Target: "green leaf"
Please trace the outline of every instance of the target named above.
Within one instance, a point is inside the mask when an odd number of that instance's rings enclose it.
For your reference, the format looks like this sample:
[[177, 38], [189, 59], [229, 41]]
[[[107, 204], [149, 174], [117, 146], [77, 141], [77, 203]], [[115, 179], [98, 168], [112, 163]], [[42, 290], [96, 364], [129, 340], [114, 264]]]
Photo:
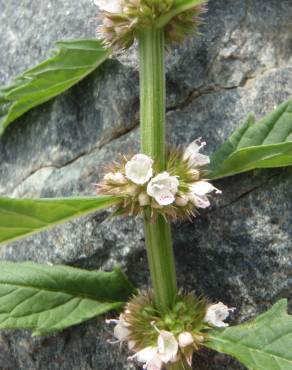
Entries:
[[47, 101], [65, 91], [96, 69], [110, 55], [110, 50], [102, 47], [101, 41], [92, 39], [94, 40], [74, 40], [55, 43], [59, 49], [51, 58], [32, 68], [26, 71], [20, 76], [16, 78], [12, 85], [4, 88], [0, 88], [0, 135], [2, 135], [7, 126], [16, 119], [32, 108], [37, 106]]
[[74, 218], [107, 208], [119, 202], [121, 198], [112, 196], [95, 196], [97, 197], [85, 198], [42, 199], [22, 199], [0, 198], [0, 244], [27, 236], [31, 234], [39, 232]]
[[136, 290], [118, 268], [112, 272], [88, 271], [66, 266], [56, 266], [40, 265], [29, 262], [22, 263], [0, 262], [0, 329], [32, 329], [34, 336], [48, 334], [85, 321], [111, 310], [120, 308]]
[[280, 105], [277, 109], [255, 124], [254, 116], [250, 115], [241, 127], [235, 131], [225, 143], [215, 152], [211, 158], [210, 172], [207, 176], [211, 179], [217, 179], [237, 174], [256, 169], [267, 168], [283, 167], [292, 165], [292, 99]]
[[211, 330], [208, 335], [208, 341], [204, 344], [210, 348], [230, 355], [236, 358], [244, 364], [250, 370], [292, 370], [292, 316], [287, 314], [287, 301], [284, 299], [278, 302], [267, 312], [257, 317], [254, 321], [244, 324], [220, 330]]
[[195, 7], [196, 6], [207, 3], [206, 2], [206, 0], [175, 0], [170, 11], [166, 13], [161, 16], [156, 20], [155, 25], [157, 28], [161, 28], [165, 26], [170, 20], [179, 14]]

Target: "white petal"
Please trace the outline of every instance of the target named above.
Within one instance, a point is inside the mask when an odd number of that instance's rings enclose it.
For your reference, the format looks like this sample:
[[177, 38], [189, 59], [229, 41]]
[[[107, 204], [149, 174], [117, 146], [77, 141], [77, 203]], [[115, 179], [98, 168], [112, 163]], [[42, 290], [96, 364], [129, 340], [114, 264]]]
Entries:
[[106, 174], [105, 173], [104, 180], [109, 181], [114, 181], [114, 173], [111, 172]]
[[131, 340], [128, 341], [128, 346], [129, 350], [133, 350], [133, 349], [136, 345], [135, 341]]
[[219, 304], [215, 304], [208, 307], [204, 320], [204, 321], [213, 326], [218, 327], [227, 327], [228, 325], [229, 324], [223, 322], [229, 316], [229, 312], [232, 311], [232, 312], [236, 309], [234, 308], [229, 308], [221, 302], [217, 303]]
[[104, 177], [104, 180], [109, 181], [116, 182], [114, 183], [121, 184], [125, 184], [127, 181], [125, 177], [122, 173], [118, 172], [109, 172], [111, 173], [107, 173]]
[[153, 357], [153, 359], [148, 362], [145, 366], [146, 369], [149, 370], [159, 370], [161, 369], [163, 364], [162, 361], [158, 355], [157, 355]]
[[147, 186], [147, 192], [150, 196], [155, 198], [155, 199], [159, 205], [168, 205], [174, 202], [174, 194], [176, 194], [178, 190], [179, 182], [176, 176], [170, 176], [168, 172], [163, 172], [151, 179]]
[[153, 181], [159, 184], [159, 183], [163, 183], [162, 184], [169, 179], [170, 176], [168, 172], [164, 171], [165, 172], [160, 173], [153, 178], [152, 181]]
[[170, 192], [160, 192], [162, 193], [156, 196], [155, 195], [155, 199], [159, 205], [165, 206], [169, 205], [173, 203], [175, 199], [174, 195]]
[[190, 198], [193, 204], [198, 208], [208, 208], [210, 206], [210, 202], [208, 198], [205, 196], [200, 196], [192, 195]]
[[127, 340], [126, 339], [130, 334], [130, 330], [127, 328], [121, 323], [120, 323], [116, 325], [114, 329], [114, 336], [121, 341]]
[[187, 146], [187, 147], [184, 152], [184, 156], [183, 159], [187, 159], [192, 155], [199, 152], [200, 148], [200, 147], [196, 141], [193, 142]]
[[116, 319], [107, 319], [105, 320], [106, 324], [112, 324], [110, 323], [119, 324], [120, 321]]
[[187, 146], [187, 147], [184, 152], [184, 156], [183, 159], [187, 159], [194, 154], [199, 152], [202, 147], [206, 146], [206, 142], [202, 142], [200, 138], [198, 139], [197, 139]]
[[159, 355], [161, 359], [164, 363], [166, 363], [170, 361], [176, 357], [178, 350], [178, 344], [174, 336], [171, 332], [165, 331], [160, 331], [160, 333], [158, 337], [158, 349]]
[[115, 176], [115, 181], [118, 183], [122, 184], [127, 182], [123, 174], [119, 172], [116, 172], [114, 178]]
[[189, 164], [193, 167], [199, 166], [197, 167], [208, 165], [210, 163], [210, 159], [209, 156], [201, 154], [202, 153], [196, 153], [189, 157]]
[[124, 313], [121, 313], [119, 316], [119, 321], [122, 325], [126, 327], [130, 326], [130, 324], [126, 321]]
[[112, 13], [121, 13], [122, 10], [120, 1], [114, 0], [94, 0], [94, 4], [100, 8], [102, 10]]
[[131, 158], [132, 159], [126, 163], [125, 168], [126, 177], [136, 184], [141, 185], [142, 185], [149, 181], [153, 174], [153, 168], [152, 170], [153, 161], [151, 158], [146, 155], [142, 154], [138, 154]]
[[143, 349], [132, 356], [131, 356], [127, 359], [132, 359], [136, 358], [138, 362], [144, 363], [148, 363], [150, 361], [157, 355], [157, 351], [158, 351], [157, 347], [150, 346]]
[[176, 194], [178, 190], [179, 182], [178, 178], [175, 176], [170, 176], [169, 180], [170, 188], [171, 192], [174, 194]]
[[213, 324], [213, 326], [220, 328], [228, 327], [229, 325], [229, 324], [222, 321], [216, 320], [215, 320]]
[[210, 183], [206, 181], [197, 181], [191, 185], [190, 189], [192, 193], [199, 196], [203, 196], [210, 193], [210, 192], [215, 191], [218, 193], [218, 194], [222, 192], [216, 188]]

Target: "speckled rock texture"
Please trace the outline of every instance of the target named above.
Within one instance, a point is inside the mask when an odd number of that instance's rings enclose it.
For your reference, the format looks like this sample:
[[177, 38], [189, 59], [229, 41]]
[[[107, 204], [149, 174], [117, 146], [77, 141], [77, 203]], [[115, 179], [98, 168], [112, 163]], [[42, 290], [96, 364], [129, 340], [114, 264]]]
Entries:
[[[208, 143], [207, 152], [212, 153], [252, 110], [259, 118], [292, 95], [292, 0], [211, 0], [202, 30], [202, 37], [172, 48], [167, 55], [167, 133], [170, 143], [186, 143], [202, 135]], [[183, 222], [174, 224], [174, 244], [177, 266], [179, 285], [238, 308], [232, 322], [243, 321], [265, 310], [281, 297], [287, 297], [292, 303], [292, 193], [291, 180], [292, 172], [290, 168], [252, 172], [221, 181], [216, 184], [224, 194], [193, 223]], [[122, 152], [137, 151], [139, 134], [138, 110], [139, 106], [137, 61], [135, 49], [105, 63], [95, 72], [69, 91], [27, 114], [9, 127], [0, 141], [0, 195], [23, 197], [49, 197], [94, 194], [93, 184], [100, 178], [102, 166]], [[125, 219], [105, 220], [107, 213], [98, 213], [1, 248], [0, 258], [15, 261], [31, 260], [41, 263], [61, 263], [91, 269], [97, 268], [108, 269], [119, 263], [134, 283], [141, 288], [150, 283], [140, 219]], [[46, 57], [55, 40], [83, 37], [94, 37], [97, 11], [94, 5], [86, 0], [0, 0], [0, 83], [6, 84], [18, 73]], [[32, 339], [27, 331], [2, 332], [0, 336], [0, 370], [106, 370], [135, 369], [134, 365], [126, 362], [126, 353], [105, 343], [109, 335], [102, 318], [49, 337]], [[204, 351], [195, 359], [194, 370], [235, 370], [244, 369], [236, 361], [221, 355]]]

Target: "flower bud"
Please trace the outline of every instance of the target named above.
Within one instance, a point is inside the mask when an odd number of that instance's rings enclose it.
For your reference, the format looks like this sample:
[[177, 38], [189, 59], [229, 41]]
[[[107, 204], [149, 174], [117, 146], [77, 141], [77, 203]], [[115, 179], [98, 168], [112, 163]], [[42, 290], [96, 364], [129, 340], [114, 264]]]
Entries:
[[104, 176], [104, 180], [113, 182], [119, 185], [126, 184], [127, 182], [126, 178], [125, 177], [122, 173], [118, 172], [115, 173], [111, 172], [109, 173], [108, 173]]
[[150, 198], [147, 194], [146, 192], [143, 192], [139, 194], [138, 198], [140, 206], [145, 206], [150, 204]]
[[194, 334], [193, 337], [194, 342], [198, 343], [196, 344], [200, 343], [203, 343], [204, 341], [204, 337], [202, 335], [198, 335]]
[[127, 195], [132, 196], [132, 197], [136, 195], [137, 191], [137, 186], [133, 184], [129, 184], [126, 188], [125, 190], [126, 190]]
[[178, 341], [180, 347], [183, 348], [192, 345], [194, 341], [192, 334], [188, 332], [183, 332], [179, 334]]
[[188, 173], [192, 178], [192, 181], [198, 181], [200, 178], [200, 171], [196, 169], [190, 169]]
[[183, 207], [187, 205], [189, 201], [189, 199], [187, 197], [183, 196], [177, 196], [175, 199], [175, 204], [181, 207]]

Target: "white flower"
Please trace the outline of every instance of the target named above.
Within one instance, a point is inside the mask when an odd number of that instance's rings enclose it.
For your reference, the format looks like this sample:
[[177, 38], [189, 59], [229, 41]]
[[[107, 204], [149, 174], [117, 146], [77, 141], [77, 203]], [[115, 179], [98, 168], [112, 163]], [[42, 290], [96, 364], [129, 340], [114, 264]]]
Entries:
[[175, 199], [175, 195], [178, 190], [179, 182], [176, 176], [170, 176], [168, 172], [163, 172], [152, 178], [147, 187], [147, 192], [150, 196], [155, 198], [156, 202], [160, 205], [165, 206], [173, 203]]
[[162, 367], [163, 363], [159, 356], [160, 355], [156, 355], [156, 357], [155, 355], [149, 363], [148, 361], [147, 368], [145, 364], [144, 367], [144, 368], [148, 370], [160, 370]]
[[112, 13], [121, 13], [122, 11], [121, 1], [115, 0], [94, 0], [94, 4], [100, 8], [101, 10]]
[[158, 355], [158, 348], [154, 346], [148, 346], [134, 354], [133, 356], [128, 357], [128, 360], [132, 360], [135, 359], [139, 362], [144, 363], [143, 368], [149, 370], [160, 370], [162, 365], [162, 362]]
[[107, 325], [108, 324], [112, 323], [116, 324], [114, 328], [114, 335], [116, 339], [117, 337], [117, 341], [111, 342], [112, 343], [128, 341], [127, 340], [128, 337], [131, 333], [128, 327], [129, 325], [124, 319], [123, 315], [121, 314], [118, 320], [112, 319], [106, 320]]
[[204, 320], [206, 322], [211, 325], [215, 327], [225, 327], [229, 326], [228, 324], [223, 321], [229, 316], [229, 311], [233, 312], [236, 308], [229, 308], [221, 302], [218, 303], [210, 306], [209, 306], [206, 313]]
[[178, 345], [177, 341], [172, 333], [168, 331], [160, 331], [158, 338], [157, 345], [158, 343], [158, 351], [160, 359], [165, 363], [167, 363], [175, 360], [178, 352]]
[[184, 160], [188, 160], [190, 166], [193, 167], [197, 167], [204, 166], [210, 163], [210, 161], [209, 157], [200, 153], [199, 154], [200, 149], [204, 147], [206, 144], [206, 142], [201, 142], [200, 138], [194, 141], [185, 149], [183, 157]]
[[158, 351], [157, 347], [153, 346], [148, 346], [134, 354], [134, 355], [129, 357], [128, 359], [132, 359], [136, 358], [138, 362], [146, 363], [150, 361], [156, 356]]
[[125, 341], [130, 334], [130, 330], [121, 322], [122, 323], [117, 324], [114, 329], [114, 336], [119, 340], [122, 342], [123, 341]]
[[135, 359], [139, 362], [144, 363], [143, 368], [149, 370], [160, 370], [163, 364], [177, 360], [178, 347], [178, 343], [174, 336], [171, 332], [165, 331], [160, 331], [153, 325], [159, 334], [157, 340], [157, 346], [149, 346], [139, 351], [132, 356], [129, 357], [130, 360]]
[[149, 181], [153, 174], [153, 168], [152, 170], [153, 161], [151, 158], [146, 155], [142, 154], [135, 154], [137, 155], [133, 156], [131, 160], [126, 163], [125, 168], [126, 177], [136, 184], [141, 185], [142, 185]]
[[201, 180], [194, 183], [190, 185], [189, 192], [188, 196], [190, 200], [196, 207], [201, 208], [206, 208], [210, 206], [210, 203], [207, 197], [207, 195], [213, 191], [217, 194], [221, 194], [222, 192], [211, 184], [209, 182]]
[[192, 344], [193, 344], [194, 340], [192, 334], [188, 332], [183, 332], [179, 334], [178, 339], [179, 346], [182, 348], [186, 347]]
[[107, 173], [104, 177], [104, 180], [109, 181], [116, 182], [114, 183], [121, 184], [125, 184], [127, 181], [125, 177], [122, 173], [118, 172], [112, 173], [114, 172], [109, 172], [111, 173]]

